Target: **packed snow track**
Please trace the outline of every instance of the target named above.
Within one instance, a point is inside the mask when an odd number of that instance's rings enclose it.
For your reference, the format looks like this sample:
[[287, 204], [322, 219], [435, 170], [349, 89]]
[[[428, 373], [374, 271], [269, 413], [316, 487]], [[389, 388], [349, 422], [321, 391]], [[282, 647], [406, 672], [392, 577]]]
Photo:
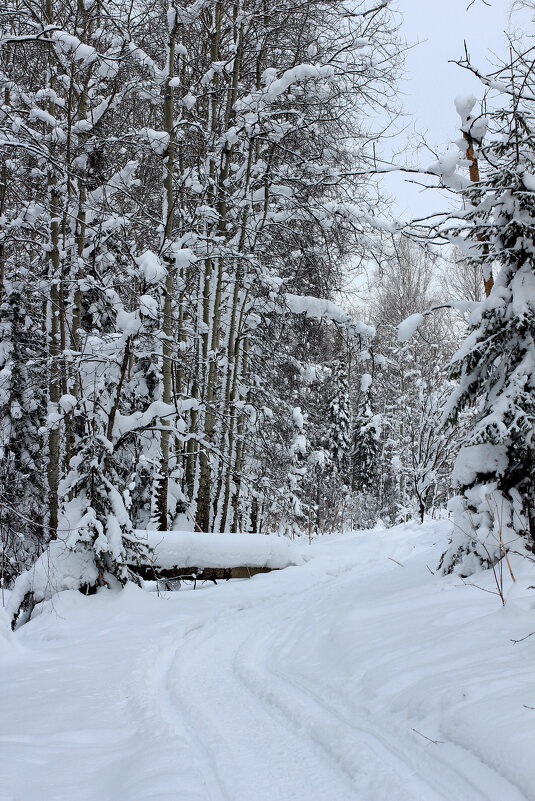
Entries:
[[515, 645], [509, 640], [527, 634], [531, 598], [515, 585], [504, 611], [492, 595], [431, 574], [447, 534], [447, 523], [327, 538], [310, 546], [307, 564], [245, 580], [157, 597], [130, 585], [121, 593], [104, 592], [90, 599], [70, 591], [45, 604], [42, 613], [12, 636], [6, 631], [0, 641], [2, 670], [1, 801], [378, 801], [524, 801], [535, 798], [535, 775], [528, 747], [535, 720], [530, 639]]

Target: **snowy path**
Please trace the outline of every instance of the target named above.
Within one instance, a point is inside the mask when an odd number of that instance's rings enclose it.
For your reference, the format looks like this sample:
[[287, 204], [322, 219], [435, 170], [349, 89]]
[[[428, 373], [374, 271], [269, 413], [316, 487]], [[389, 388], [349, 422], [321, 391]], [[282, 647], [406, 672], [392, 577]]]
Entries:
[[436, 524], [421, 532], [413, 529], [332, 539], [314, 546], [315, 558], [301, 567], [159, 599], [130, 587], [120, 595], [105, 593], [91, 600], [66, 592], [55, 604], [18, 633], [2, 660], [2, 731], [0, 735], [0, 801], [399, 801], [523, 801], [535, 799], [535, 772], [531, 764], [529, 730], [534, 728], [531, 644], [512, 646], [509, 638], [526, 634], [532, 619], [519, 589], [502, 612], [493, 596], [432, 576], [425, 565], [434, 559], [444, 533]]

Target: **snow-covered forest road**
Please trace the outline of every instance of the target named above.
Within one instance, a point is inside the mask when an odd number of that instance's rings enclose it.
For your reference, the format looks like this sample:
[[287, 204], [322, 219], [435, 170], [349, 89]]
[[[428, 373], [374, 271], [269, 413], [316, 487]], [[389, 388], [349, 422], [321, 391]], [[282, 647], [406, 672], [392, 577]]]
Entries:
[[[12, 637], [6, 629], [0, 637], [1, 700], [0, 801], [385, 801], [524, 801], [535, 798], [535, 771], [531, 752], [535, 722], [535, 691], [532, 679], [534, 638], [512, 644], [532, 631], [534, 569], [525, 560], [516, 562], [517, 584], [504, 577], [508, 601], [504, 610], [496, 596], [433, 574], [450, 525], [445, 522], [322, 539], [308, 548], [306, 565], [230, 583], [156, 597], [130, 585], [121, 593], [106, 591], [91, 599], [66, 591]], [[475, 583], [492, 590], [491, 576], [484, 574]]]

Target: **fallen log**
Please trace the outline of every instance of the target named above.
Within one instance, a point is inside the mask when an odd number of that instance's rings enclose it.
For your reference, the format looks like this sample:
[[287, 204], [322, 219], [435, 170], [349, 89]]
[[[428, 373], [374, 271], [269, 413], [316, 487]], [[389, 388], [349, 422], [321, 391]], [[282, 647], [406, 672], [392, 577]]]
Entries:
[[195, 567], [190, 566], [186, 567], [174, 566], [164, 568], [154, 564], [137, 564], [129, 566], [130, 571], [144, 580], [194, 581], [212, 581], [248, 578], [258, 574], [267, 573], [279, 569], [263, 566], [237, 566], [229, 568]]
[[137, 540], [147, 546], [144, 558], [132, 562], [128, 565], [133, 577], [138, 577], [146, 581], [159, 581], [168, 589], [173, 589], [173, 582], [179, 585], [181, 581], [201, 582], [249, 578], [255, 575], [304, 563], [301, 548], [286, 538], [273, 535], [187, 532], [181, 531], [146, 531], [136, 530], [135, 535]]

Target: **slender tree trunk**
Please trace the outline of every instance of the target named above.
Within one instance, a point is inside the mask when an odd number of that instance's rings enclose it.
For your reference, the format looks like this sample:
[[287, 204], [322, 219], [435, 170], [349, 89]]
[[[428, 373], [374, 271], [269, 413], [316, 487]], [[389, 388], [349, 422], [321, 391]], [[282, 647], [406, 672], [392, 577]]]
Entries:
[[[59, 361], [60, 351], [60, 320], [61, 308], [59, 283], [61, 270], [59, 250], [59, 199], [53, 178], [51, 178], [50, 202], [51, 224], [50, 280], [51, 280], [49, 309], [48, 348], [50, 362], [48, 398], [49, 402], [49, 412], [53, 414], [58, 413], [61, 390], [61, 374]], [[55, 537], [58, 521], [58, 490], [60, 470], [60, 435], [59, 422], [50, 426], [48, 444], [48, 468], [47, 472], [49, 492], [49, 537]]]
[[[211, 521], [212, 471], [210, 457], [210, 448], [213, 437], [215, 423], [214, 406], [217, 382], [217, 352], [219, 344], [221, 305], [222, 262], [220, 257], [216, 262], [215, 286], [212, 300], [212, 293], [214, 261], [209, 257], [206, 261], [206, 267], [203, 302], [203, 363], [206, 372], [205, 397], [204, 438], [207, 444], [200, 445], [199, 460], [199, 482], [197, 494], [196, 525], [202, 531], [209, 531]], [[213, 26], [211, 44], [211, 59], [213, 64], [219, 60], [219, 53], [222, 9], [221, 4], [216, 4], [213, 14]], [[214, 147], [218, 128], [219, 110], [218, 87], [219, 81], [215, 74], [210, 113], [210, 126], [212, 143]], [[226, 191], [221, 184], [221, 173], [224, 169], [218, 172], [213, 156], [210, 160], [210, 172], [211, 186], [215, 187], [217, 177], [218, 187], [210, 190], [210, 203], [220, 209], [220, 192]], [[221, 221], [215, 231], [220, 232]]]
[[[466, 156], [470, 163], [469, 172], [470, 180], [475, 183], [479, 182], [480, 178], [478, 161], [475, 154], [473, 137], [465, 131], [463, 131], [463, 136], [467, 144]], [[485, 294], [487, 298], [490, 294], [494, 283], [492, 273], [490, 271], [489, 274], [483, 277]], [[488, 254], [488, 246], [484, 243], [483, 248], [485, 254]], [[477, 240], [481, 241], [481, 237], [479, 235]]]
[[[61, 374], [59, 361], [60, 351], [61, 277], [60, 242], [60, 199], [57, 187], [56, 167], [51, 163], [49, 167], [48, 190], [49, 194], [50, 232], [51, 247], [49, 261], [50, 294], [48, 308], [49, 313], [48, 330], [48, 354], [49, 358], [48, 401], [49, 413], [53, 415], [58, 413], [61, 393]], [[57, 530], [59, 509], [58, 490], [60, 471], [60, 435], [59, 422], [50, 425], [48, 440], [48, 457], [47, 474], [49, 494], [48, 499], [48, 515], [49, 537], [54, 538]], [[53, 24], [53, 15], [52, 0], [46, 0], [45, 14], [48, 24]], [[48, 105], [49, 115], [55, 116], [55, 103], [51, 100]], [[54, 90], [54, 79], [53, 74], [50, 80], [51, 89]]]
[[[167, 61], [168, 70], [164, 102], [164, 129], [169, 138], [164, 160], [164, 193], [163, 206], [164, 238], [162, 250], [167, 267], [163, 300], [163, 311], [162, 332], [163, 336], [162, 355], [162, 402], [170, 405], [172, 396], [172, 341], [173, 327], [172, 322], [173, 270], [174, 266], [170, 255], [166, 252], [171, 239], [174, 212], [173, 181], [175, 140], [173, 114], [174, 100], [174, 92], [172, 84], [174, 73], [176, 22], [174, 21], [169, 30]], [[161, 420], [162, 430], [160, 436], [160, 474], [158, 481], [156, 503], [157, 522], [159, 530], [168, 530], [169, 444], [170, 440], [169, 419], [165, 416]]]

